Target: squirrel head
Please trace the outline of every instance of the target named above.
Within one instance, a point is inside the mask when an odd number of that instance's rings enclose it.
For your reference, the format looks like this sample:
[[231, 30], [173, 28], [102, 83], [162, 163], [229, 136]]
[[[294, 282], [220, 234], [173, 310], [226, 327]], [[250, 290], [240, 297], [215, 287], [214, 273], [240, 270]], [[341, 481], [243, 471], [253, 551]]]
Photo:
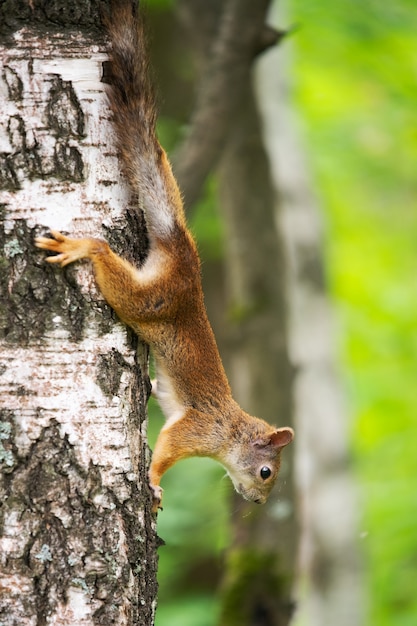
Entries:
[[249, 442], [245, 441], [245, 445], [232, 446], [227, 461], [226, 468], [236, 490], [244, 499], [260, 504], [265, 503], [275, 483], [279, 470], [281, 461], [280, 457], [281, 451], [284, 447], [291, 443], [294, 437], [294, 432], [292, 428], [288, 427], [273, 429], [269, 426], [270, 430], [263, 434], [252, 437]]

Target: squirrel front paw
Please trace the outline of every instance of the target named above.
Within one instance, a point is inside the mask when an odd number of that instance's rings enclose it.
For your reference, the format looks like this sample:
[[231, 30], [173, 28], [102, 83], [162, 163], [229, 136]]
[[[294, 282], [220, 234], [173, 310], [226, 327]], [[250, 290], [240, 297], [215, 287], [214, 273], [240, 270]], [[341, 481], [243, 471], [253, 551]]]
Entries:
[[78, 242], [63, 235], [58, 231], [51, 230], [51, 235], [55, 238], [37, 237], [35, 240], [36, 247], [54, 252], [57, 254], [46, 259], [50, 263], [56, 263], [64, 266], [79, 258], [75, 252], [73, 243], [77, 246]]
[[102, 241], [93, 239], [75, 239], [68, 237], [58, 231], [50, 230], [53, 239], [39, 236], [35, 240], [35, 246], [39, 248], [51, 251], [57, 253], [53, 256], [50, 256], [46, 259], [49, 263], [58, 264], [62, 267], [82, 258], [88, 258], [96, 247], [104, 246]]
[[150, 486], [152, 493], [153, 498], [152, 511], [153, 513], [157, 513], [158, 509], [162, 510], [162, 498], [163, 490], [159, 485], [153, 486], [155, 485], [150, 485]]

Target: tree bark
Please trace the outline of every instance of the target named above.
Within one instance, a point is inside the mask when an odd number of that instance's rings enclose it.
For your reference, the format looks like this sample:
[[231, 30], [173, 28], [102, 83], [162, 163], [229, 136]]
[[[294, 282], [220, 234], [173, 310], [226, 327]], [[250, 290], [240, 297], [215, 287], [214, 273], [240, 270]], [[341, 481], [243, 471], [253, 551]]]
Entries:
[[120, 177], [102, 76], [107, 44], [100, 23], [98, 4], [91, 2], [57, 2], [49, 4], [28, 0], [15, 6], [8, 2], [1, 6], [0, 52], [2, 61], [0, 139], [0, 246], [1, 250], [0, 297], [0, 621], [4, 624], [85, 624], [152, 625], [154, 617], [156, 592], [157, 541], [147, 481], [146, 403], [149, 387], [147, 372], [147, 351], [118, 321], [97, 292], [89, 265], [59, 269], [47, 265], [43, 253], [33, 247], [34, 236], [53, 228], [79, 235], [104, 236], [116, 250], [136, 263], [145, 257], [147, 244], [142, 217], [130, 203], [128, 191]]

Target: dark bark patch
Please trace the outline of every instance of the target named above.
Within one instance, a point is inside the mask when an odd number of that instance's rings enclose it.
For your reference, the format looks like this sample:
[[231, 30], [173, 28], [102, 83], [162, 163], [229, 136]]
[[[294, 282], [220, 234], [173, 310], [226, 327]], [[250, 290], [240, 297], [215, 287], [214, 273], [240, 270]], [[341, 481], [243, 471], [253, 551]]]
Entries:
[[69, 145], [66, 141], [62, 141], [58, 140], [55, 145], [54, 150], [54, 176], [65, 181], [80, 182], [84, 180], [84, 170], [82, 156], [79, 150], [74, 146]]
[[119, 389], [121, 377], [124, 369], [130, 369], [130, 367], [123, 357], [120, 352], [113, 348], [108, 354], [102, 354], [98, 357], [96, 381], [106, 396], [113, 396], [117, 395]]
[[105, 0], [74, 0], [70, 2], [62, 2], [62, 0], [3, 0], [0, 4], [0, 38], [9, 45], [13, 45], [12, 33], [24, 26], [34, 26], [46, 32], [62, 32], [62, 29], [76, 28], [83, 29], [85, 33], [96, 37], [103, 32], [97, 27], [100, 23], [101, 6], [106, 3]]
[[20, 181], [26, 178], [33, 179], [42, 177], [45, 172], [43, 160], [39, 152], [39, 146], [34, 138], [29, 139], [24, 120], [19, 114], [11, 115], [8, 121], [7, 130], [8, 137], [11, 148], [10, 152], [0, 154], [0, 188], [15, 191], [20, 188]]
[[23, 83], [16, 71], [12, 67], [4, 66], [3, 77], [7, 87], [9, 99], [13, 101], [19, 101], [22, 99], [23, 91]]
[[30, 342], [41, 339], [47, 331], [53, 329], [53, 318], [59, 316], [62, 324], [68, 331], [71, 339], [77, 341], [82, 338], [87, 304], [70, 270], [59, 271], [45, 263], [45, 255], [33, 246], [34, 233], [24, 220], [16, 220], [11, 230], [6, 233], [3, 226], [0, 230], [0, 309], [0, 336], [7, 342], [26, 345]]
[[55, 131], [56, 135], [62, 138], [67, 136], [78, 137], [84, 136], [84, 116], [82, 108], [70, 81], [63, 81], [60, 76], [55, 76], [52, 82], [51, 88], [48, 97], [48, 103], [46, 109], [46, 114], [48, 121], [48, 126]]
[[133, 264], [138, 267], [142, 265], [148, 254], [149, 244], [145, 218], [137, 200], [133, 198], [131, 203], [120, 222], [113, 221], [111, 228], [107, 228], [103, 223], [105, 237], [112, 249]]

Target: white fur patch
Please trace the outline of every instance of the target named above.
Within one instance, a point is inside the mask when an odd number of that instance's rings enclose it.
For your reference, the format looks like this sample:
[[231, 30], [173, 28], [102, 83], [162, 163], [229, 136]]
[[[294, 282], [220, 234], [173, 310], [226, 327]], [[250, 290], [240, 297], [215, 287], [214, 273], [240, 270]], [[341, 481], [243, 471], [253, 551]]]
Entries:
[[171, 380], [164, 370], [157, 365], [157, 382], [153, 389], [153, 393], [161, 407], [166, 419], [166, 422], [163, 428], [166, 428], [183, 417], [186, 411], [186, 407], [181, 403], [176, 394]]
[[144, 264], [141, 268], [137, 270], [139, 279], [141, 283], [150, 283], [159, 277], [164, 273], [166, 266], [169, 262], [166, 253], [157, 248], [151, 248]]

